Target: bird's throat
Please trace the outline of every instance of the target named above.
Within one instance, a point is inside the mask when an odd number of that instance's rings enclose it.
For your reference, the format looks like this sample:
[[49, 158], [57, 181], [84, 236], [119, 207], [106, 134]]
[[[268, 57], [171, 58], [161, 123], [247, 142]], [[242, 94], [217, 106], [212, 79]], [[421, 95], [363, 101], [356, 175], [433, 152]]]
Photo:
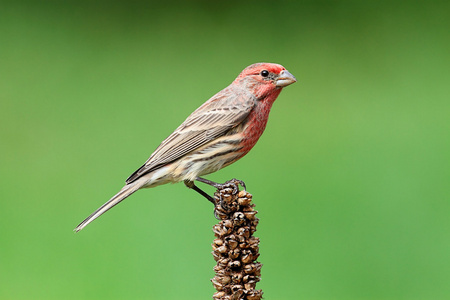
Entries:
[[270, 93], [263, 97], [259, 99], [257, 104], [248, 117], [246, 124], [245, 124], [243, 136], [244, 136], [244, 147], [241, 151], [245, 152], [244, 155], [249, 152], [259, 139], [263, 133], [266, 127], [270, 111], [273, 103], [276, 99], [281, 91], [281, 89], [275, 89]]

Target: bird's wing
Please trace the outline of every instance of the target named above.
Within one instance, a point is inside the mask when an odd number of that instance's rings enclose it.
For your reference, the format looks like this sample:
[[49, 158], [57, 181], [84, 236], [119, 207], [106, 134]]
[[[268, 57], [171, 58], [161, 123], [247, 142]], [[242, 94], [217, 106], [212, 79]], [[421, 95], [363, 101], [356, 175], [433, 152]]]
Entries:
[[237, 126], [246, 118], [253, 108], [256, 102], [254, 96], [243, 92], [239, 93], [229, 87], [214, 96], [190, 115], [172, 134], [163, 141], [146, 162], [146, 163], [133, 173], [126, 181], [127, 184], [131, 183], [142, 176], [178, 159], [196, 149], [219, 137], [224, 135], [231, 129]]

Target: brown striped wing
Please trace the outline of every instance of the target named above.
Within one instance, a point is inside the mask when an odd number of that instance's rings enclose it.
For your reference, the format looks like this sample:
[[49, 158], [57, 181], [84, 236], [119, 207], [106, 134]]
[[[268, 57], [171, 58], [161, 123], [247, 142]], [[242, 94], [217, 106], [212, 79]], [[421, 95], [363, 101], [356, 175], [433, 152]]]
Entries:
[[187, 154], [205, 145], [211, 141], [226, 134], [231, 129], [240, 124], [248, 115], [256, 103], [256, 99], [250, 94], [235, 91], [229, 87], [214, 96], [190, 115], [171, 135], [164, 140], [145, 163], [126, 180], [127, 184], [131, 183], [140, 177], [178, 159]]

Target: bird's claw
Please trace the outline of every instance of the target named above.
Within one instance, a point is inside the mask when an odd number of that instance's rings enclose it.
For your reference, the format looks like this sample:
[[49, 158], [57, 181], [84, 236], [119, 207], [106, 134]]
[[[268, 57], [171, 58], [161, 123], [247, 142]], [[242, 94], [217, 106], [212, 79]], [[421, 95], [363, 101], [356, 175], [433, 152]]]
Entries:
[[[241, 185], [244, 189], [244, 191], [246, 191], [246, 187], [245, 183], [241, 180], [235, 179], [233, 179], [234, 181]], [[238, 190], [238, 187], [236, 183], [236, 187]], [[236, 192], [237, 194], [237, 191]]]
[[[235, 178], [225, 182], [226, 183], [217, 183], [203, 178], [197, 177], [196, 180], [198, 181], [212, 186], [218, 190], [222, 190], [228, 188], [232, 189], [231, 193], [234, 195], [237, 195], [239, 191], [239, 184], [246, 190], [246, 186], [244, 182]], [[216, 193], [214, 198], [210, 196], [195, 185], [193, 181], [185, 181], [186, 186], [193, 189], [199, 193], [206, 198], [215, 205], [214, 215], [216, 219], [220, 220], [222, 219], [217, 211], [217, 207], [222, 207], [226, 204], [220, 192]]]
[[217, 183], [213, 186], [217, 189], [223, 189], [227, 187], [229, 187], [233, 188], [233, 193], [234, 195], [238, 193], [239, 191], [239, 185], [241, 185], [246, 191], [246, 186], [244, 182], [241, 180], [236, 179], [234, 178], [222, 184]]

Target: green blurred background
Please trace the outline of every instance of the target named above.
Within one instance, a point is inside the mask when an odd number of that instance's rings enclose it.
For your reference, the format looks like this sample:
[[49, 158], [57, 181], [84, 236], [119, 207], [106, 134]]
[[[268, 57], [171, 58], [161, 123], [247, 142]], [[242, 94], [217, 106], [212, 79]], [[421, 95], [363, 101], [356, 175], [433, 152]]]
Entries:
[[205, 100], [229, 84], [250, 63], [264, 61], [282, 63], [299, 81], [285, 89], [274, 105], [267, 129], [255, 149], [243, 160], [207, 178], [221, 182], [236, 177], [245, 180], [257, 206], [261, 220], [257, 234], [261, 239], [262, 281], [257, 285], [268, 299], [450, 299], [450, 98], [450, 2], [309, 1], [199, 2], [80, 1], [26, 2], [1, 2], [0, 17], [0, 136], [1, 140], [0, 265], [0, 299], [211, 299], [214, 289], [209, 281], [214, 275], [211, 251], [213, 216], [211, 205], [180, 183], [139, 192], [76, 235], [72, 229], [122, 187], [125, 179], [146, 160], [159, 143]]

